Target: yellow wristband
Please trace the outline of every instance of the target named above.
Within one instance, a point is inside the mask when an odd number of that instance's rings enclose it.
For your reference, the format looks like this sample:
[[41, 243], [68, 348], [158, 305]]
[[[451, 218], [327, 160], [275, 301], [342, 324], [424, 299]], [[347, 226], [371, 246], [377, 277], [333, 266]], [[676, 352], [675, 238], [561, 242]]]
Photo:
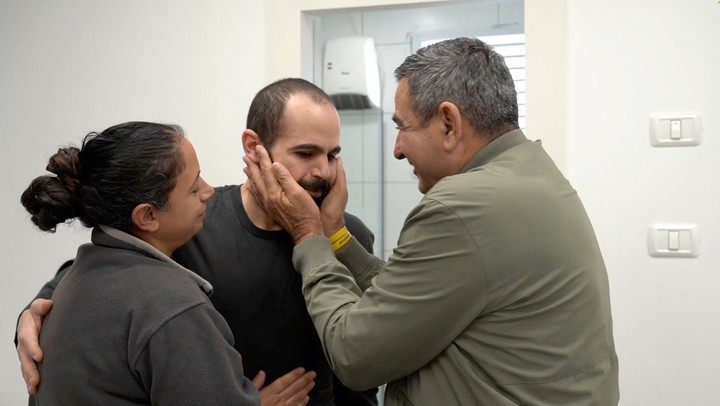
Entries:
[[336, 252], [346, 244], [351, 239], [351, 235], [346, 227], [342, 227], [342, 228], [333, 234], [329, 239], [334, 251]]

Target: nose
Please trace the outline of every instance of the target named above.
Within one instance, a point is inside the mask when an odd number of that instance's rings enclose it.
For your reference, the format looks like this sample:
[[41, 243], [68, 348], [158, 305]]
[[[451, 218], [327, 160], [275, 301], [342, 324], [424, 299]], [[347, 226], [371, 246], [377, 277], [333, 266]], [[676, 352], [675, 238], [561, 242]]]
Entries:
[[200, 195], [201, 201], [205, 202], [206, 201], [210, 199], [214, 194], [215, 192], [214, 188], [204, 181], [204, 179], [200, 178], [201, 186], [201, 191]]
[[316, 164], [314, 165], [313, 170], [311, 174], [315, 177], [325, 179], [330, 179], [330, 165], [329, 161], [326, 156], [317, 160]]
[[399, 140], [400, 140], [399, 136], [398, 136], [395, 143], [393, 153], [395, 158], [399, 160], [405, 159], [406, 158], [404, 154], [403, 154], [399, 144], [400, 144]]

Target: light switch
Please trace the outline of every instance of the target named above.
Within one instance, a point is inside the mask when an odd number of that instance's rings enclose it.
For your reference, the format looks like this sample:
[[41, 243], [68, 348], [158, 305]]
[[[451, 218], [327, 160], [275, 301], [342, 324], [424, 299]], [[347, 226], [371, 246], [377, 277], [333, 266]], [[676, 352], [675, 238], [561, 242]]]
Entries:
[[692, 146], [700, 144], [702, 132], [701, 117], [698, 113], [666, 113], [661, 114], [653, 114], [650, 118], [650, 129], [649, 127], [651, 145], [657, 147]]
[[680, 120], [670, 120], [670, 138], [673, 140], [678, 140], [682, 138], [682, 121]]
[[676, 251], [679, 250], [680, 246], [680, 232], [675, 230], [669, 230], [668, 233], [668, 250], [672, 251]]
[[695, 224], [651, 224], [648, 230], [647, 238], [648, 250], [649, 255], [655, 257], [697, 257], [699, 245], [699, 227]]

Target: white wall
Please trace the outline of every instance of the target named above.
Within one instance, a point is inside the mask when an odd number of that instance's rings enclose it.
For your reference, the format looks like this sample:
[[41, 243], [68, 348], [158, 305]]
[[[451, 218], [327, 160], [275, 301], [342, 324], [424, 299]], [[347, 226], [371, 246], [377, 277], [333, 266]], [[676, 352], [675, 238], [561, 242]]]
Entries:
[[[694, 405], [718, 403], [716, 389], [720, 356], [720, 215], [720, 141], [720, 4], [715, 0], [610, 0], [606, 1], [568, 1], [568, 151], [571, 180], [579, 191], [596, 229], [610, 276], [616, 342], [620, 361], [621, 393], [623, 405]], [[704, 130], [702, 145], [696, 147], [656, 148], [650, 146], [648, 131], [649, 117], [652, 113], [697, 111], [702, 114]], [[652, 258], [647, 255], [646, 230], [652, 222], [688, 222], [699, 224], [702, 241], [698, 258]]]
[[33, 227], [19, 202], [20, 195], [33, 177], [43, 174], [47, 159], [59, 146], [71, 142], [77, 145], [84, 134], [124, 121], [141, 119], [174, 122], [183, 125], [197, 150], [205, 178], [212, 184], [238, 183], [244, 179], [239, 136], [245, 125], [245, 114], [254, 93], [268, 81], [265, 75], [265, 11], [263, 1], [214, 0], [205, 2], [162, 0], [149, 1], [79, 0], [48, 1], [40, 0], [1, 0], [0, 5], [0, 132], [3, 142], [1, 152], [3, 192], [0, 196], [2, 209], [3, 283], [0, 303], [0, 405], [16, 405], [26, 403], [26, 397], [12, 340], [17, 313], [64, 260], [74, 256], [77, 244], [87, 240], [88, 233], [80, 227], [61, 227], [56, 235], [43, 233]]

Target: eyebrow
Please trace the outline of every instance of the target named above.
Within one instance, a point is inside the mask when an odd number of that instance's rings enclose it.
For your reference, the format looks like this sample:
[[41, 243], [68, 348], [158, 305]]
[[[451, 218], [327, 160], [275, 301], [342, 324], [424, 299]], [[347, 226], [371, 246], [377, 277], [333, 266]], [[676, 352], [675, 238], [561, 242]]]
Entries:
[[198, 180], [200, 177], [200, 172], [202, 171], [198, 171], [198, 172], [195, 179], [194, 180], [191, 184], [189, 190], [192, 191], [192, 190], [198, 181]]
[[[300, 144], [290, 148], [292, 151], [307, 150], [311, 150], [317, 152], [322, 152], [323, 150], [322, 148], [315, 144]], [[337, 147], [333, 149], [328, 153], [331, 154], [336, 154], [340, 153], [342, 147], [338, 146]]]

